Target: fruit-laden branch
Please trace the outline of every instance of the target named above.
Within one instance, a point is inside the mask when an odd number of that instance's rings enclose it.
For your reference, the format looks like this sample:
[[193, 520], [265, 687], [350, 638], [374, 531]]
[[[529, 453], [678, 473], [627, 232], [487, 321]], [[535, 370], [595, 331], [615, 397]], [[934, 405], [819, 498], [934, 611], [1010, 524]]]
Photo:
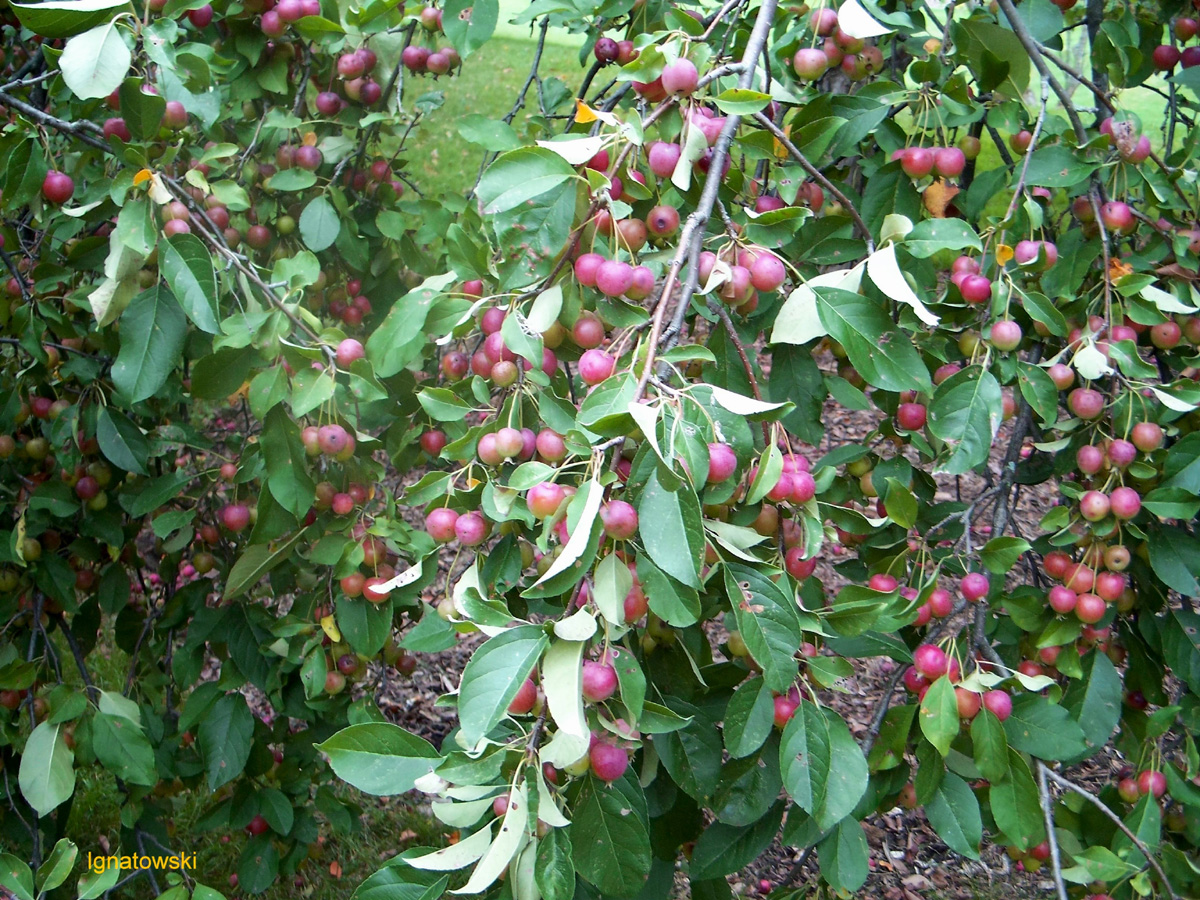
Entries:
[[[163, 181], [170, 187], [172, 194], [191, 209], [200, 227], [201, 235], [211, 248], [230, 261], [233, 266], [261, 291], [270, 303], [282, 312], [298, 328], [320, 346], [320, 341], [316, 332], [294, 314], [252, 268], [228, 247], [223, 237], [188, 193], [174, 180], [163, 175]], [[23, 114], [37, 122], [69, 135], [115, 158], [121, 165], [125, 165], [124, 161], [115, 155], [110, 147], [91, 133], [100, 131], [95, 124], [87, 120], [72, 122], [51, 115], [0, 90], [0, 106], [6, 106]], [[331, 354], [332, 348], [325, 348]]]
[[1099, 798], [1079, 785], [1060, 775], [1038, 760], [1039, 775], [1044, 775], [1056, 784], [1081, 796], [1098, 808], [1128, 838], [1147, 860], [1159, 877], [1171, 900], [1181, 900], [1161, 866], [1149, 848], [1124, 822], [1119, 815], [1112, 810]]
[[[1086, 77], [1083, 73], [1067, 64], [1058, 54], [1038, 43], [1038, 48], [1042, 55], [1050, 60], [1068, 76], [1083, 85], [1093, 93], [1099, 107], [1103, 107], [1110, 115], [1114, 115], [1118, 110], [1105, 91], [1098, 83]], [[1151, 150], [1148, 157], [1168, 175], [1176, 171], [1155, 151]], [[1172, 109], [1171, 125], [1174, 125], [1174, 112], [1175, 102], [1174, 97], [1175, 85], [1172, 81], [1170, 85], [1172, 93], [1167, 97]], [[1172, 184], [1180, 198], [1190, 206], [1189, 199], [1176, 182], [1172, 178]], [[1168, 154], [1172, 141], [1168, 140]]]
[[[681, 232], [678, 248], [672, 261], [655, 310], [646, 359], [637, 387], [635, 398], [642, 395], [654, 369], [658, 345], [663, 336], [663, 325], [674, 287], [685, 259], [689, 259], [689, 274], [679, 299], [666, 342], [668, 350], [680, 330], [698, 281], [699, 259], [705, 227], [712, 214], [724, 172], [724, 165], [734, 135], [741, 121], [740, 116], [729, 115], [713, 148], [709, 169], [697, 208], [689, 216]], [[742, 59], [739, 87], [746, 89], [751, 86], [758, 58], [762, 53], [773, 22], [778, 0], [766, 0], [760, 8]]]
[[874, 246], [870, 231], [857, 209], [847, 196], [810, 161], [803, 154], [780, 128], [764, 114], [760, 112], [755, 115], [756, 121], [771, 134], [788, 152], [791, 157], [816, 181], [842, 204], [856, 224], [867, 245], [868, 253], [874, 253]]

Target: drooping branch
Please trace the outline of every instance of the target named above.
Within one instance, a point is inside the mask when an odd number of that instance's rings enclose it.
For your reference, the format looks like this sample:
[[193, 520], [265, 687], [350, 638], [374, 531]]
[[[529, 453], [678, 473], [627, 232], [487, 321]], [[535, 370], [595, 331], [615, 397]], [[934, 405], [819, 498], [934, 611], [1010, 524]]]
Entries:
[[856, 224], [868, 247], [868, 253], [875, 252], [870, 230], [857, 209], [841, 189], [828, 179], [795, 145], [781, 129], [764, 114], [760, 112], [755, 115], [756, 121], [771, 134], [787, 151], [792, 158], [816, 181], [842, 204]]

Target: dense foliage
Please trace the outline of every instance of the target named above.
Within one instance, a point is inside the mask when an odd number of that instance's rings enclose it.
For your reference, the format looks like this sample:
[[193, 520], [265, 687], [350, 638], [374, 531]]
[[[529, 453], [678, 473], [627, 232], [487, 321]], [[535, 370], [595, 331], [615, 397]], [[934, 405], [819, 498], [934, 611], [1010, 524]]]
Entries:
[[[168, 827], [180, 790], [211, 797], [200, 828], [250, 832], [237, 873], [246, 894], [297, 871], [322, 828], [356, 827], [335, 775], [371, 795], [423, 790], [458, 842], [401, 853], [359, 889], [369, 898], [436, 897], [449, 888], [525, 900], [667, 895], [681, 866], [696, 897], [714, 897], [774, 840], [809, 851], [830, 891], [856, 891], [869, 875], [862, 820], [899, 805], [920, 806], [945, 844], [968, 858], [997, 841], [1030, 870], [1047, 864], [1059, 897], [1200, 894], [1200, 538], [1198, 218], [1197, 26], [1181, 3], [874, 4], [782, 8], [773, 0], [706, 2], [536, 0], [516, 18], [544, 42], [549, 26], [585, 35], [578, 92], [532, 68], [508, 116], [463, 118], [459, 133], [481, 153], [480, 177], [455, 196], [424, 196], [406, 173], [408, 143], [501, 18], [496, 0], [407, 7], [396, 0], [53, 0], [5, 7], [0, 190], [7, 283], [0, 304], [0, 812], [0, 885], [22, 900], [75, 886], [76, 846], [63, 836], [78, 778], [106, 776], [120, 795], [123, 852], [178, 846]], [[384, 720], [375, 689], [467, 635], [475, 648], [450, 704], [461, 724], [439, 747]], [[846, 723], [836, 692], [873, 657], [892, 678], [870, 721]], [[1072, 772], [1099, 753], [1122, 778], [1081, 788]], [[154, 886], [168, 897], [220, 895], [178, 874]], [[78, 897], [100, 897], [122, 874], [78, 876]]]

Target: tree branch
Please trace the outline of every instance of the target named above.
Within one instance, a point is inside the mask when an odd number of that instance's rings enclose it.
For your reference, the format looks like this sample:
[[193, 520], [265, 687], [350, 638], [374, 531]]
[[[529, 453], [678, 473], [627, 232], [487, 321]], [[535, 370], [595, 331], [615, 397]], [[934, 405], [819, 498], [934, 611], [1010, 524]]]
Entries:
[[844, 193], [819, 170], [815, 165], [810, 162], [781, 129], [764, 114], [760, 112], [755, 115], [756, 121], [777, 139], [798, 164], [826, 190], [838, 200], [851, 216], [866, 242], [869, 254], [874, 252], [874, 246], [869, 229], [855, 206]]
[[8, 107], [22, 114], [38, 123], [75, 137], [86, 144], [107, 153], [111, 153], [111, 148], [102, 140], [94, 135], [100, 133], [100, 128], [89, 120], [83, 119], [76, 122], [71, 122], [51, 115], [26, 102], [12, 96], [4, 91], [0, 90], [0, 105]]
[[1095, 795], [1049, 768], [1038, 759], [1039, 775], [1043, 775], [1062, 787], [1083, 797], [1095, 806], [1118, 827], [1143, 855], [1160, 878], [1171, 900], [1181, 900], [1180, 895], [1177, 894], [1159, 863], [1146, 844], [1125, 824], [1121, 818]]
[[[723, 178], [724, 166], [733, 137], [740, 123], [740, 116], [730, 115], [718, 136], [709, 161], [709, 170], [697, 207], [689, 216], [680, 234], [678, 248], [670, 266], [653, 319], [646, 360], [637, 386], [636, 397], [642, 395], [654, 369], [658, 344], [663, 334], [663, 326], [672, 291], [685, 258], [690, 259], [688, 279], [678, 301], [667, 344], [669, 348], [685, 317], [698, 281], [698, 262], [704, 229], [712, 213]], [[741, 61], [740, 87], [746, 89], [752, 84], [757, 60], [763, 51], [773, 21], [778, 0], [763, 0]]]
[[1078, 143], [1082, 145], [1087, 142], [1087, 132], [1069, 95], [1050, 70], [1043, 55], [1039, 44], [1029, 31], [1024, 21], [1017, 12], [1011, 0], [997, 0], [998, 5], [1007, 18], [1014, 33], [1022, 44], [1043, 79], [1047, 81], [1062, 104], [1075, 132]]
[[1038, 782], [1039, 798], [1049, 845], [1051, 853], [1052, 873], [1058, 900], [1068, 900], [1067, 890], [1062, 875], [1061, 856], [1054, 825], [1052, 801], [1047, 784], [1047, 770], [1042, 762], [1038, 759]]

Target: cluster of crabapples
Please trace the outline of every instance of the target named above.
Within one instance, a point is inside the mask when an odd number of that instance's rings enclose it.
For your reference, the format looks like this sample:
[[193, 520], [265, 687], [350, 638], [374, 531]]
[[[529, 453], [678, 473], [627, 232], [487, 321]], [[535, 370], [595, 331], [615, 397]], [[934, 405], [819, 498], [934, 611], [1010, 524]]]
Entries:
[[[460, 67], [462, 63], [460, 56], [453, 47], [432, 48], [411, 42], [402, 51], [401, 62], [410, 73], [418, 75], [429, 74], [436, 76], [447, 74]], [[430, 35], [443, 33], [443, 9], [427, 5], [417, 15], [423, 33]]]
[[[577, 762], [562, 770], [567, 775], [577, 777], [590, 771], [595, 777], [608, 783], [618, 780], [628, 768], [631, 751], [641, 736], [622, 719], [618, 719], [613, 723], [620, 734], [596, 731], [592, 731], [588, 753]], [[601, 705], [617, 692], [619, 681], [615, 666], [603, 654], [599, 660], [583, 660], [581, 675], [581, 693], [586, 704]], [[515, 716], [536, 716], [541, 714], [546, 703], [544, 694], [534, 678], [530, 677], [524, 681], [508, 707], [508, 714]], [[561, 780], [562, 772], [546, 762], [542, 771], [549, 785], [557, 785]], [[508, 797], [497, 797], [493, 808], [496, 816], [503, 816], [507, 809]]]
[[[797, 77], [803, 81], [817, 81], [831, 69], [838, 68], [853, 81], [859, 81], [883, 69], [883, 56], [878, 47], [866, 44], [863, 39], [851, 36], [839, 27], [837, 11], [827, 7], [811, 11], [808, 28], [812, 31], [814, 46], [800, 47], [792, 58], [792, 67]], [[817, 47], [818, 39], [823, 39]]]
[[[1154, 66], [1160, 71], [1171, 72], [1180, 63], [1184, 69], [1200, 65], [1200, 46], [1193, 45], [1181, 49], [1173, 44], [1161, 44], [1153, 50], [1151, 55]], [[1189, 17], [1179, 17], [1174, 22], [1172, 27], [1175, 38], [1181, 43], [1191, 40], [1200, 32], [1200, 21]]]
[[948, 147], [936, 147], [912, 146], [896, 149], [891, 156], [893, 162], [898, 161], [903, 172], [911, 178], [920, 179], [933, 175], [944, 178], [955, 178], [963, 172], [968, 158], [968, 150], [972, 153], [972, 158], [979, 153], [977, 146], [967, 144], [965, 150], [963, 145]]

